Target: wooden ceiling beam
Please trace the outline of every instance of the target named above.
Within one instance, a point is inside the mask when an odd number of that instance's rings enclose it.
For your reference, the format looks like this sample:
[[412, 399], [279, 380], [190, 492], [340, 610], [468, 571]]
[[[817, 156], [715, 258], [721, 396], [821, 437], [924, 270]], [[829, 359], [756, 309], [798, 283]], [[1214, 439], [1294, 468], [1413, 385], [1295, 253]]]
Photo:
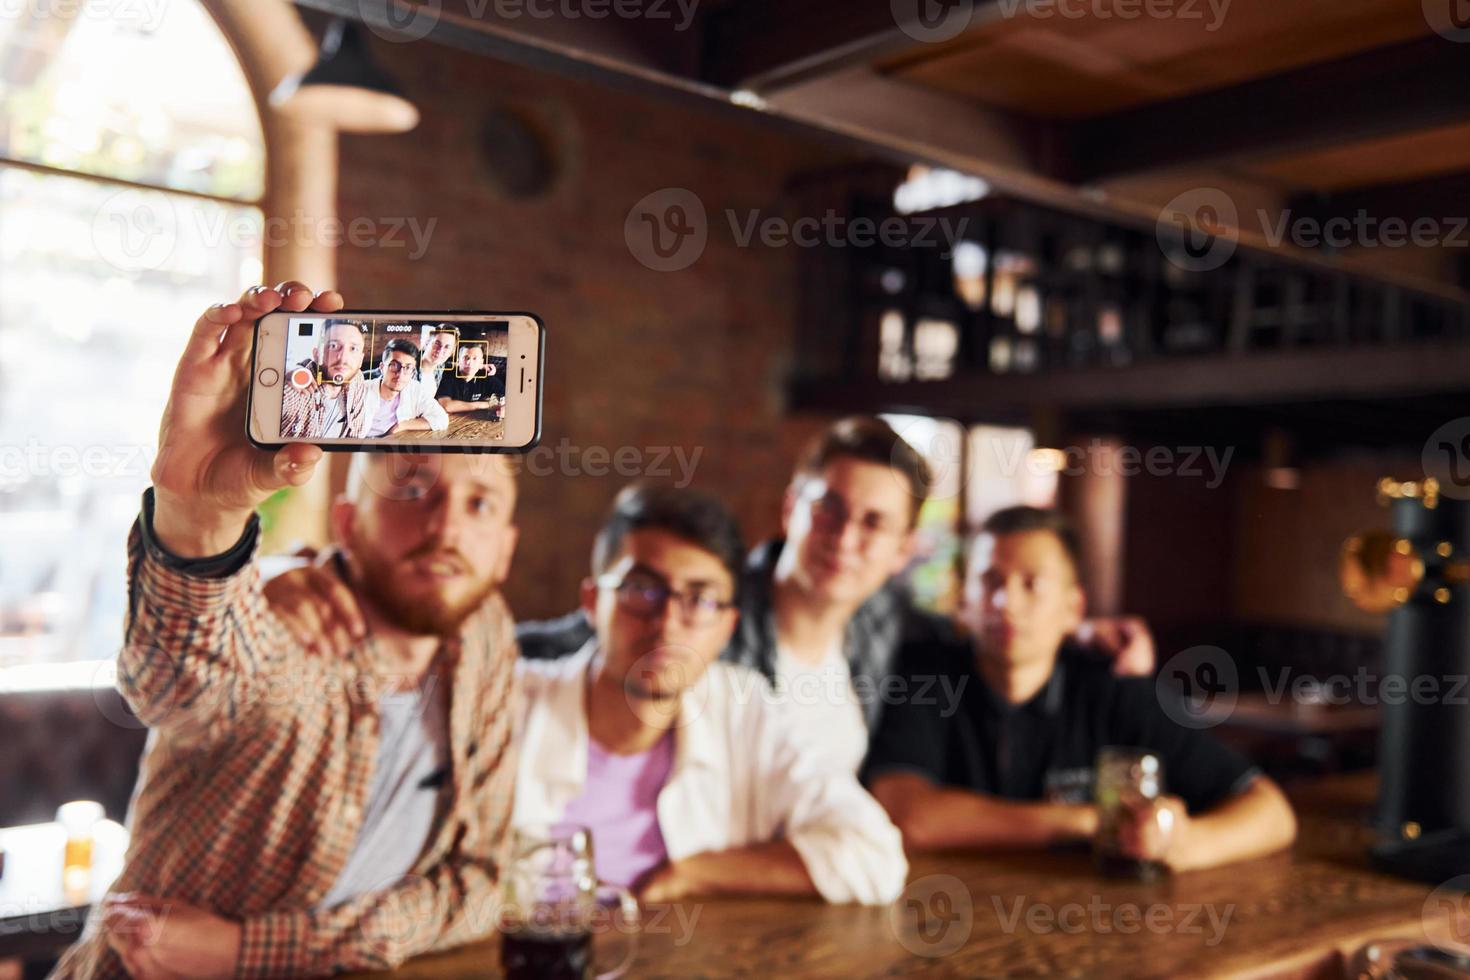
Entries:
[[1220, 162], [1267, 154], [1305, 150], [1470, 120], [1470, 50], [1436, 35], [1429, 36], [1215, 90], [1074, 122], [1067, 138], [1070, 148], [1059, 177], [1077, 183], [1182, 165]]
[[765, 93], [931, 41], [947, 40], [988, 24], [1003, 16], [1007, 5], [1001, 0], [918, 0], [904, 4], [889, 0], [736, 0], [710, 11], [702, 20], [703, 62], [699, 73], [702, 81], [729, 89], [743, 89]]

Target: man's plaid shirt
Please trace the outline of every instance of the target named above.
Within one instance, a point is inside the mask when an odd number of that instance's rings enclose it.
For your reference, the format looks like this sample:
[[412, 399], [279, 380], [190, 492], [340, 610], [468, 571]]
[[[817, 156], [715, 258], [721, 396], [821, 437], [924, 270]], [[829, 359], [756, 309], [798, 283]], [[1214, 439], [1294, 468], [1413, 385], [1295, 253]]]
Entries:
[[[352, 438], [364, 437], [372, 420], [368, 412], [370, 383], [361, 375], [356, 375], [346, 385], [336, 386], [318, 382], [303, 390], [289, 384], [283, 390], [281, 433], [284, 437], [307, 438], [320, 438], [328, 435], [324, 430], [328, 401], [343, 401], [341, 409], [345, 416], [345, 427], [340, 435]], [[308, 368], [315, 376], [318, 370], [316, 363], [309, 360], [298, 366]]]
[[[515, 645], [511, 615], [498, 594], [467, 621], [458, 640], [447, 643], [451, 769], [439, 820], [410, 873], [375, 892], [327, 910], [314, 909], [343, 869], [358, 833], [378, 751], [378, 681], [363, 649], [340, 661], [306, 656], [268, 610], [254, 561], [226, 578], [196, 578], [173, 569], [140, 520], [129, 540], [130, 609], [116, 683], [138, 718], [151, 729], [129, 818], [132, 835], [124, 869], [112, 890], [144, 892], [180, 900], [243, 923], [238, 977], [297, 977], [395, 966], [410, 956], [475, 940], [494, 930], [498, 872], [508, 831], [516, 766], [512, 739]], [[63, 959], [54, 977], [124, 977], [125, 970], [98, 930], [95, 916], [82, 940]]]

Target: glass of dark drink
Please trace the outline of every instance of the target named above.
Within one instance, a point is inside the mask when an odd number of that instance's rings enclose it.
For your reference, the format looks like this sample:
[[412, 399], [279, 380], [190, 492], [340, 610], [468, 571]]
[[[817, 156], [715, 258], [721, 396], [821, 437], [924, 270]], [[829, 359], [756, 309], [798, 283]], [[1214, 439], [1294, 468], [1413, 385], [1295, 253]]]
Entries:
[[[499, 923], [502, 968], [508, 980], [615, 980], [626, 972], [636, 953], [639, 912], [637, 901], [625, 887], [600, 884], [595, 877], [590, 829], [568, 823], [515, 831], [510, 858], [504, 870]], [[627, 940], [627, 950], [617, 967], [599, 974], [595, 967], [594, 937], [614, 930]]]
[[[1164, 794], [1164, 776], [1162, 760], [1153, 752], [1137, 748], [1110, 746], [1100, 750], [1095, 764], [1094, 801], [1098, 809], [1099, 823], [1093, 846], [1096, 866], [1104, 876], [1152, 882], [1167, 874], [1167, 866], [1160, 860], [1143, 857], [1129, 851], [1124, 832], [1137, 818], [1136, 813]], [[1162, 851], [1171, 827], [1161, 822], [1150, 831]]]

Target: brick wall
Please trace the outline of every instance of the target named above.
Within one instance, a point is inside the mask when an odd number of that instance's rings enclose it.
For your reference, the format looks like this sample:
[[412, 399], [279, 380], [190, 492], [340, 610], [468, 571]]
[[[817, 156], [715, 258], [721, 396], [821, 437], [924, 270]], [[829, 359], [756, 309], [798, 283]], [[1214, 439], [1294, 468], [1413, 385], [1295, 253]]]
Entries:
[[[434, 45], [419, 43], [377, 47], [424, 113], [418, 130], [400, 137], [343, 137], [339, 213], [346, 222], [356, 217], [438, 219], [423, 257], [411, 262], [407, 249], [345, 245], [339, 251], [338, 281], [351, 306], [526, 309], [541, 313], [548, 326], [544, 447], [681, 447], [689, 458], [699, 450], [693, 485], [717, 491], [731, 503], [752, 539], [775, 532], [785, 476], [802, 441], [822, 423], [819, 419], [790, 420], [783, 415], [783, 377], [792, 357], [797, 257], [794, 249], [738, 248], [724, 210], [775, 212], [783, 207], [783, 188], [794, 175], [843, 163], [832, 149], [774, 131], [757, 117], [734, 117], [509, 66]], [[560, 474], [522, 477], [521, 546], [507, 592], [519, 618], [560, 613], [573, 606], [598, 520], [625, 477]], [[493, 108], [507, 106], [531, 113], [559, 144], [561, 178], [546, 194], [525, 202], [505, 199], [486, 174], [479, 146], [483, 120]], [[698, 194], [709, 216], [710, 240], [702, 258], [682, 272], [653, 272], [637, 261], [624, 242], [624, 218], [641, 197], [667, 187], [684, 187]]]

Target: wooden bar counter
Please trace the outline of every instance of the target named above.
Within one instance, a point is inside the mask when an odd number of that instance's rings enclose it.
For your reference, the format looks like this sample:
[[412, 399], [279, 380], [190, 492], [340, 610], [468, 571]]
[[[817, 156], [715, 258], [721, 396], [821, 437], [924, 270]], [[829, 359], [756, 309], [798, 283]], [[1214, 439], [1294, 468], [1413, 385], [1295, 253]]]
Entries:
[[[1375, 787], [1371, 773], [1312, 782], [1292, 793], [1301, 825], [1294, 852], [1147, 884], [1102, 879], [1094, 873], [1087, 853], [1057, 851], [999, 855], [923, 855], [914, 860], [908, 890], [887, 908], [832, 907], [814, 901], [712, 900], [649, 910], [629, 977], [923, 976], [1128, 978], [1285, 978], [1315, 980], [1346, 976], [1346, 962], [1370, 940], [1425, 940], [1426, 920], [1443, 929], [1450, 913], [1425, 904], [1432, 887], [1371, 872], [1365, 854]], [[482, 943], [412, 961], [386, 977], [465, 978], [499, 974], [498, 943], [493, 936]], [[623, 936], [609, 929], [600, 970], [622, 950]]]

